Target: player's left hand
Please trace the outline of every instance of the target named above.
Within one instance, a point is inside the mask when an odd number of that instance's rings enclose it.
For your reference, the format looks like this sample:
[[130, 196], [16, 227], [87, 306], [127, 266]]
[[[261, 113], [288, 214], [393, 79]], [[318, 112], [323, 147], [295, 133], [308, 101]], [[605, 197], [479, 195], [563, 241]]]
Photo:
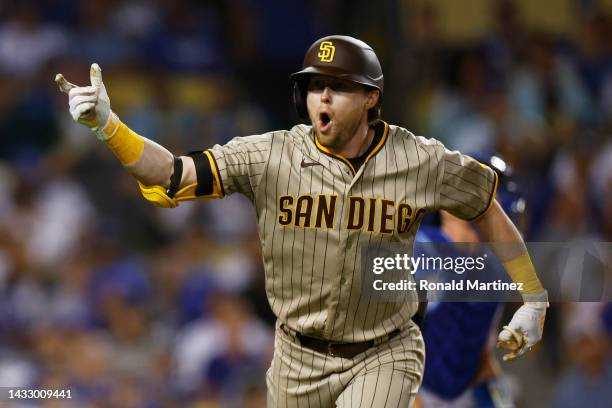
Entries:
[[544, 323], [548, 302], [525, 302], [515, 313], [512, 319], [508, 325], [504, 326], [498, 337], [497, 347], [509, 350], [511, 351], [503, 356], [504, 361], [511, 360], [523, 354], [534, 346], [542, 337]]

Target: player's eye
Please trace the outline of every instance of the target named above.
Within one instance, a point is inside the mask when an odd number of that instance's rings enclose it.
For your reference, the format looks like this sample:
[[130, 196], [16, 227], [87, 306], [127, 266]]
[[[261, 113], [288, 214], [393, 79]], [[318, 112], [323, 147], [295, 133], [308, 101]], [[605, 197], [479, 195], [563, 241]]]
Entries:
[[314, 79], [316, 80], [311, 80], [309, 84], [309, 91], [322, 91], [325, 89], [326, 85], [324, 82], [325, 81], [318, 80]]
[[338, 81], [335, 81], [330, 84], [330, 88], [335, 91], [347, 91], [348, 89], [348, 87], [346, 83]]

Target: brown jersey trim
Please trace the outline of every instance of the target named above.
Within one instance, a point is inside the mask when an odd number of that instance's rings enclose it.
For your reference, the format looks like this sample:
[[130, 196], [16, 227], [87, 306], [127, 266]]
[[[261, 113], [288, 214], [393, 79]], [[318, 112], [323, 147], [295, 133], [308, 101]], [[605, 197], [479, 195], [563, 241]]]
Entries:
[[386, 142], [388, 137], [389, 126], [388, 125], [385, 121], [381, 120], [379, 121], [382, 122], [384, 126], [384, 130], [381, 138], [378, 144], [377, 145], [370, 153], [366, 158], [364, 162], [364, 166], [368, 161], [368, 160], [378, 153], [382, 148]]
[[342, 156], [338, 154], [336, 154], [332, 152], [322, 145], [319, 143], [318, 138], [316, 131], [313, 130], [315, 137], [314, 135], [315, 144], [318, 149], [319, 150], [325, 154], [331, 157], [339, 160], [343, 162], [349, 167], [353, 174], [354, 176], [356, 173], [356, 171], [354, 167], [350, 162], [349, 160]]
[[203, 152], [209, 159], [211, 167], [213, 171], [214, 179], [214, 184], [213, 191], [218, 192], [221, 198], [225, 196], [225, 193], [223, 185], [222, 180], [216, 160], [214, 156], [210, 150]]
[[[498, 173], [491, 169], [494, 175], [494, 181], [492, 190], [490, 194], [488, 202], [486, 208], [479, 214], [478, 214], [474, 217], [467, 220], [467, 221], [472, 222], [478, 221], [481, 218], [488, 212], [491, 207], [492, 207], [497, 190], [498, 186]], [[480, 163], [482, 166], [490, 169], [489, 167]]]

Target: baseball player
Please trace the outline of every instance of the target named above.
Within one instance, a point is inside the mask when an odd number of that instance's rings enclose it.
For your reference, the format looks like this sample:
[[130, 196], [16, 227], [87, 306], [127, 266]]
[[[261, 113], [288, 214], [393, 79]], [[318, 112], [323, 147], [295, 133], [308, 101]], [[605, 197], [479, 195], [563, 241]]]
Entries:
[[519, 235], [494, 198], [498, 178], [493, 170], [458, 152], [449, 151], [438, 141], [416, 136], [402, 128], [379, 119], [384, 87], [382, 69], [375, 52], [365, 42], [346, 36], [330, 36], [317, 40], [306, 52], [303, 69], [291, 75], [297, 112], [309, 124], [253, 136], [233, 138], [228, 144], [177, 157], [162, 146], [131, 131], [111, 109], [98, 64], [91, 65], [91, 86], [80, 87], [67, 82], [60, 73], [55, 77], [60, 89], [69, 94], [69, 109], [74, 120], [89, 127], [136, 179], [145, 199], [161, 207], [174, 207], [184, 200], [219, 198], [235, 193], [245, 194], [255, 207], [266, 277], [266, 293], [277, 319], [274, 356], [267, 377], [269, 407], [392, 407], [412, 405], [423, 375], [424, 345], [420, 330], [412, 320], [419, 302], [377, 302], [361, 291], [360, 248], [401, 242], [411, 249], [420, 220], [425, 212], [443, 209], [463, 219], [476, 222], [487, 241], [516, 242], [520, 250], [511, 251], [497, 250], [513, 280], [524, 282], [524, 303], [498, 337], [513, 357], [522, 354], [540, 339], [548, 300]]

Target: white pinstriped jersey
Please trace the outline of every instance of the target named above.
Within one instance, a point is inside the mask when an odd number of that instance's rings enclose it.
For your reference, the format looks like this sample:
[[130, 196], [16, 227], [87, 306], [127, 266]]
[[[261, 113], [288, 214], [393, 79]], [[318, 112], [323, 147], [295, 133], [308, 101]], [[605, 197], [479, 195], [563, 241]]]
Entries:
[[279, 319], [293, 329], [305, 334], [338, 342], [360, 342], [381, 336], [405, 324], [417, 310], [416, 297], [407, 297], [405, 302], [373, 302], [361, 291], [360, 248], [364, 245], [379, 245], [389, 242], [402, 242], [412, 251], [415, 234], [423, 214], [428, 211], [444, 209], [463, 219], [475, 219], [491, 205], [498, 178], [493, 170], [458, 152], [450, 152], [438, 141], [417, 136], [402, 128], [379, 121], [376, 128], [383, 136], [360, 168], [354, 169], [349, 161], [333, 154], [318, 143], [310, 126], [298, 125], [289, 130], [277, 131], [255, 136], [239, 137], [222, 146], [216, 145], [209, 150], [215, 160], [217, 186], [224, 194], [241, 193], [247, 196], [255, 205], [266, 276], [266, 290], [272, 310]]

